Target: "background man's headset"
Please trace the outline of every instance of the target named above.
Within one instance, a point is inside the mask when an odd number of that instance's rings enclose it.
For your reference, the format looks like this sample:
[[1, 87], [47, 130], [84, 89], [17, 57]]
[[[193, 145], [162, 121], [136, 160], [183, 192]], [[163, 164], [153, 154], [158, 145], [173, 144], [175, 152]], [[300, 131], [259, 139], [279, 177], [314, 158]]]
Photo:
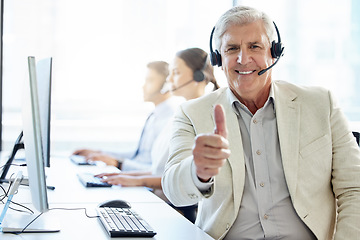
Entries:
[[[281, 56], [283, 56], [284, 46], [282, 45], [280, 35], [277, 27], [275, 23], [276, 22], [273, 22], [278, 38], [278, 42], [272, 41], [270, 51], [271, 49], [271, 54], [273, 58], [276, 58], [276, 61], [271, 65], [267, 68], [260, 71], [259, 71], [258, 75], [262, 75], [263, 74], [270, 69], [277, 63]], [[210, 61], [213, 66], [222, 66], [222, 65], [221, 55], [218, 50], [213, 51], [212, 44], [213, 35], [215, 30], [215, 26], [212, 30], [210, 37]]]

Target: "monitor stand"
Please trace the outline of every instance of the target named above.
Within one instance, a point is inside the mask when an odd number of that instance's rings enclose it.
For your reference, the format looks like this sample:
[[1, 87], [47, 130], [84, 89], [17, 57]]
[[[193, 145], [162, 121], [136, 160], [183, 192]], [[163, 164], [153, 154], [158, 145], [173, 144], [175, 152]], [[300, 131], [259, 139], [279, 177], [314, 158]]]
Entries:
[[[39, 213], [33, 214], [32, 215], [24, 213], [7, 213], [1, 226], [3, 233], [52, 233], [60, 231], [59, 224], [57, 219], [52, 217], [46, 213], [43, 213], [40, 217], [35, 220]], [[33, 221], [24, 231], [23, 229], [32, 221]]]
[[19, 212], [9, 213], [8, 210], [14, 195], [17, 191], [23, 177], [22, 172], [23, 171], [19, 171], [16, 176], [11, 182], [12, 183], [8, 193], [8, 197], [6, 202], [2, 210], [0, 217], [0, 230], [4, 233], [23, 233], [30, 232], [35, 233], [56, 232], [60, 232], [58, 225], [58, 220], [52, 217], [45, 213], [38, 217], [40, 213], [28, 214], [30, 213]]

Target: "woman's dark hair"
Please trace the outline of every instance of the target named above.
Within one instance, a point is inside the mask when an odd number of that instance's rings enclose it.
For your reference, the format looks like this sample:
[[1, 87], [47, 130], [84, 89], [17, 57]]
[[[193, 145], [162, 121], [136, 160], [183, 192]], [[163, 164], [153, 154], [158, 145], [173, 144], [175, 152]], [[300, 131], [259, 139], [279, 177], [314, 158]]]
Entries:
[[176, 57], [178, 57], [182, 59], [185, 63], [193, 72], [198, 71], [202, 71], [204, 74], [206, 83], [212, 82], [214, 86], [213, 91], [219, 88], [219, 86], [215, 78], [213, 70], [213, 66], [211, 65], [209, 60], [208, 58], [208, 54], [203, 50], [199, 48], [189, 48], [184, 50], [183, 50], [176, 53]]

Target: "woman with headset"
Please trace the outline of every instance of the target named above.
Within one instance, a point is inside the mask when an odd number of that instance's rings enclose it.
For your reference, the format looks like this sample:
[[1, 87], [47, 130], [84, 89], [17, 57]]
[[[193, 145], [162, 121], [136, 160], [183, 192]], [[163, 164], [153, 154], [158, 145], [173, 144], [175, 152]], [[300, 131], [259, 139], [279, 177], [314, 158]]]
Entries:
[[214, 86], [213, 91], [219, 88], [214, 75], [213, 68], [208, 59], [208, 54], [203, 50], [199, 48], [189, 48], [184, 50], [177, 52], [173, 61], [170, 67], [170, 73], [167, 80], [167, 85], [164, 86], [169, 88], [173, 95], [180, 96], [184, 97], [187, 100], [197, 98], [205, 94], [205, 88], [210, 81]]

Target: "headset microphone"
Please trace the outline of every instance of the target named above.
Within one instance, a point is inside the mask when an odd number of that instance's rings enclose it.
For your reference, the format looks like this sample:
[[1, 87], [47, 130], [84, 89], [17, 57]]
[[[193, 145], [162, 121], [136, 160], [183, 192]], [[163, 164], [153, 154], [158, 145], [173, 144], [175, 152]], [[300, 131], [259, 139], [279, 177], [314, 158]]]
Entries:
[[191, 80], [187, 82], [186, 82], [183, 84], [177, 87], [171, 89], [170, 87], [171, 85], [170, 83], [166, 83], [163, 88], [162, 88], [160, 92], [161, 94], [165, 94], [171, 91], [172, 92], [176, 91], [176, 90], [180, 89], [185, 86], [189, 84], [193, 81], [195, 80]]
[[189, 84], [193, 81], [195, 80], [191, 80], [179, 86], [172, 89], [170, 90], [173, 92], [180, 89]]
[[279, 61], [280, 57], [278, 57], [274, 63], [267, 68], [260, 71], [258, 73], [259, 76], [263, 74], [270, 69]]

